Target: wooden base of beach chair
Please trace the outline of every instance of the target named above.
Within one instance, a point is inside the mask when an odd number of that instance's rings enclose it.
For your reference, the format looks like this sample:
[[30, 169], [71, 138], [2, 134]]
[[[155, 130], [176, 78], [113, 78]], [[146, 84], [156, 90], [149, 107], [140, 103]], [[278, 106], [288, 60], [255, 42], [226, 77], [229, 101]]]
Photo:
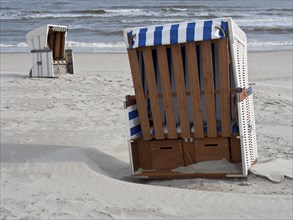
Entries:
[[155, 171], [157, 172], [151, 171], [145, 171], [143, 172], [138, 174], [134, 174], [133, 176], [139, 178], [152, 179], [156, 180], [157, 179], [184, 179], [199, 178], [214, 179], [218, 179], [232, 177], [241, 177], [242, 175], [242, 173], [241, 172], [237, 173], [228, 173], [230, 174], [224, 173], [183, 173], [168, 171]]
[[228, 161], [230, 160], [229, 145], [229, 139], [227, 138], [223, 138], [219, 137], [217, 138], [201, 138], [197, 139], [192, 143], [188, 143], [184, 142], [184, 154], [188, 156], [185, 164], [189, 165], [193, 163], [197, 163], [203, 161], [208, 161], [225, 159]]
[[210, 172], [203, 173], [195, 171], [191, 173], [185, 173], [174, 171], [176, 168], [189, 166], [200, 162], [221, 160], [225, 159], [231, 163], [241, 163], [241, 157], [240, 140], [234, 135], [230, 138], [224, 138], [220, 137], [214, 138], [197, 138], [192, 141], [194, 142], [186, 142], [182, 139], [170, 140], [155, 140], [145, 141], [140, 138], [131, 143], [131, 152], [133, 169], [134, 173], [133, 176], [138, 177], [142, 177], [154, 179], [175, 178], [220, 178], [236, 176], [241, 176], [242, 171], [232, 173], [225, 170], [216, 173]]

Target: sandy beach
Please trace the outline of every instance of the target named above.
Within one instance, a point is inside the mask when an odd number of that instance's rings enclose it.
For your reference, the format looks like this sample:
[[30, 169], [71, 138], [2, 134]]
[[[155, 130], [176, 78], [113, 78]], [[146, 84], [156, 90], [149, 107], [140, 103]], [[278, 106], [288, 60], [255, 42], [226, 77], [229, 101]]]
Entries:
[[[221, 180], [205, 179], [170, 180], [155, 181], [135, 179], [130, 176], [129, 156], [126, 135], [123, 103], [126, 94], [134, 94], [127, 53], [74, 53], [75, 75], [68, 74], [55, 79], [37, 78], [29, 78], [28, 74], [31, 67], [31, 55], [27, 53], [0, 53], [1, 81], [1, 219], [184, 219], [293, 219], [293, 179], [285, 177], [280, 183], [275, 183], [263, 177], [251, 174], [246, 178], [219, 179]], [[248, 54], [249, 81], [253, 87], [259, 160], [257, 164], [262, 164], [270, 160], [274, 169], [272, 175], [284, 175], [284, 169], [290, 177], [293, 168], [292, 130], [293, 126], [292, 103], [292, 51], [275, 51], [273, 52], [252, 52]]]

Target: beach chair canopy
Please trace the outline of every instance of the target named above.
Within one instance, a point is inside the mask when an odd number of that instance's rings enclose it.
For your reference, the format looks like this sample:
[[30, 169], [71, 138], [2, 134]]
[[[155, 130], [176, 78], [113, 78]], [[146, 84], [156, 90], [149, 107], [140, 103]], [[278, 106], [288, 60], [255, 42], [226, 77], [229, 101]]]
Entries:
[[26, 37], [30, 50], [36, 50], [51, 49], [53, 52], [53, 59], [56, 60], [65, 59], [65, 47], [68, 28], [67, 26], [57, 25], [53, 25], [49, 24], [44, 26], [43, 26], [33, 30], [27, 33]]
[[229, 18], [222, 19], [218, 19], [201, 21], [194, 21], [163, 25], [137, 28], [129, 29], [124, 29], [124, 36], [126, 44], [128, 48], [134, 48], [148, 46], [154, 46], [174, 44], [216, 39], [225, 37], [228, 30], [228, 22]]

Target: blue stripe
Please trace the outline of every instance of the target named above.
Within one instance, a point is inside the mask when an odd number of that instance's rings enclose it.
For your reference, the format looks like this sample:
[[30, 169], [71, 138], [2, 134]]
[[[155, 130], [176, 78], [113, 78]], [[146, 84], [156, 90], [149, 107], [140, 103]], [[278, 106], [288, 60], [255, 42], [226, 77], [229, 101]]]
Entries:
[[196, 24], [194, 21], [193, 23], [189, 23], [187, 24], [186, 35], [186, 42], [193, 42], [195, 38], [195, 28]]
[[155, 46], [160, 45], [162, 45], [162, 34], [163, 26], [159, 26], [155, 28], [154, 37], [154, 44]]
[[212, 21], [206, 21], [204, 22], [203, 33], [203, 40], [209, 40], [211, 39], [212, 25]]
[[175, 24], [177, 25], [172, 25], [170, 31], [170, 44], [177, 44], [178, 42], [178, 34], [179, 24]]
[[134, 110], [128, 113], [129, 116], [129, 120], [131, 120], [138, 117], [138, 111], [136, 110]]
[[239, 128], [236, 122], [235, 122], [233, 126], [232, 127], [232, 133], [235, 133], [233, 134], [238, 133], [239, 133]]
[[[226, 36], [228, 36], [228, 32], [227, 34], [228, 30], [228, 22], [225, 22], [221, 21], [221, 27], [224, 31]], [[223, 37], [225, 36], [223, 34], [221, 30], [220, 32], [220, 36]]]
[[[133, 48], [134, 42], [132, 38], [133, 36], [132, 31], [128, 32], [127, 34], [129, 41], [130, 45], [128, 46], [131, 48]], [[130, 40], [131, 40], [131, 41], [130, 42]]]
[[146, 46], [146, 36], [147, 28], [142, 28], [141, 30], [140, 28], [139, 37], [138, 46]]
[[136, 126], [131, 128], [130, 131], [131, 136], [135, 135], [136, 134], [141, 132], [141, 127], [139, 123], [137, 126], [136, 124]]

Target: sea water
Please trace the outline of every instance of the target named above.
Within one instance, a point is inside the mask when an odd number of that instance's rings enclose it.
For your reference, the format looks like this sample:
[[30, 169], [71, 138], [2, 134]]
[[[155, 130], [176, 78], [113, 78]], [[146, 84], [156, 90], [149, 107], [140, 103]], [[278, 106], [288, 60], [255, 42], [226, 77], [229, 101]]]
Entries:
[[27, 32], [43, 25], [52, 24], [68, 25], [69, 27], [67, 46], [74, 49], [74, 51], [97, 52], [103, 52], [107, 51], [120, 52], [126, 51], [123, 39], [123, 29], [133, 27], [138, 27], [152, 25], [157, 25], [202, 19], [208, 19], [222, 17], [232, 17], [235, 21], [247, 34], [249, 50], [292, 50], [293, 0], [248, 0], [244, 1], [232, 0], [140, 0], [133, 1], [121, 0], [24, 0], [1, 0], [1, 9], [0, 13], [1, 21], [1, 37], [0, 48], [1, 52], [11, 51], [12, 52], [29, 51], [25, 36]]

